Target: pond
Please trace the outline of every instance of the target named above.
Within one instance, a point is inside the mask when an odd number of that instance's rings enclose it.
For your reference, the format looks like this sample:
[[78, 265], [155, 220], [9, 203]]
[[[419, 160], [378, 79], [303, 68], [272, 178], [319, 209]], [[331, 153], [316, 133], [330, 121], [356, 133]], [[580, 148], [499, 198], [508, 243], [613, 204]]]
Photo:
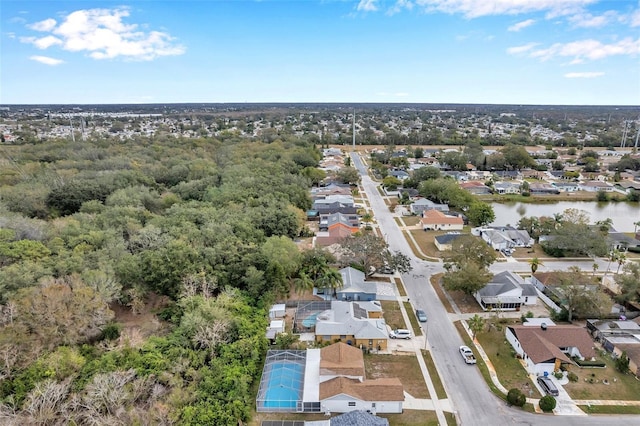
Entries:
[[540, 204], [515, 202], [511, 203], [491, 203], [497, 219], [490, 225], [498, 225], [503, 226], [508, 224], [515, 226], [520, 219], [524, 216], [530, 217], [533, 216], [552, 216], [557, 213], [561, 213], [565, 210], [570, 208], [582, 210], [587, 212], [592, 223], [609, 218], [613, 221], [613, 228], [620, 232], [634, 232], [634, 227], [633, 223], [640, 221], [640, 204], [636, 203], [618, 202], [616, 203], [612, 202], [602, 203], [586, 201], [562, 201], [555, 203], [544, 203]]

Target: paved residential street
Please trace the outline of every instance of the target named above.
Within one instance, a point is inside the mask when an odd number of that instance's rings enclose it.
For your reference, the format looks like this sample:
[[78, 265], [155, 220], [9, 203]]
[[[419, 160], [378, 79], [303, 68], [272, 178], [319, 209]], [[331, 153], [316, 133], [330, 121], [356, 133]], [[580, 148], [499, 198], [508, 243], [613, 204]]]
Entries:
[[[419, 259], [414, 255], [377, 188], [377, 184], [368, 176], [366, 168], [358, 154], [351, 154], [353, 163], [362, 175], [362, 186], [367, 195], [377, 223], [392, 250], [401, 252], [410, 257], [413, 271], [402, 276], [408, 296], [415, 307], [425, 310], [429, 318], [427, 331], [429, 348], [449, 398], [448, 403], [456, 414], [461, 425], [636, 425], [639, 421], [639, 416], [557, 416], [546, 414], [533, 414], [509, 407], [500, 399], [492, 394], [476, 366], [465, 364], [458, 352], [459, 346], [464, 344], [449, 316], [430, 284], [430, 275], [444, 271], [441, 262], [430, 262]], [[491, 271], [496, 272], [508, 269], [521, 272], [530, 271], [528, 263], [520, 262], [502, 262], [494, 265]], [[552, 269], [566, 268], [575, 262], [554, 262]], [[591, 270], [591, 261], [585, 269]]]

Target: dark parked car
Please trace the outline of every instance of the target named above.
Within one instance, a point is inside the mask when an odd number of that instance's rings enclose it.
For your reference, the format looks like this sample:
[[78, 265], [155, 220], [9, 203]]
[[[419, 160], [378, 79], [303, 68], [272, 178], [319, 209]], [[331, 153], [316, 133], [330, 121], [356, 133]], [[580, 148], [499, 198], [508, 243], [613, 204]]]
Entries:
[[545, 376], [538, 376], [537, 380], [539, 384], [546, 394], [554, 396], [558, 396], [559, 392], [553, 381], [549, 377]]
[[426, 313], [422, 310], [420, 309], [416, 309], [416, 315], [417, 319], [421, 322], [427, 322], [427, 317]]

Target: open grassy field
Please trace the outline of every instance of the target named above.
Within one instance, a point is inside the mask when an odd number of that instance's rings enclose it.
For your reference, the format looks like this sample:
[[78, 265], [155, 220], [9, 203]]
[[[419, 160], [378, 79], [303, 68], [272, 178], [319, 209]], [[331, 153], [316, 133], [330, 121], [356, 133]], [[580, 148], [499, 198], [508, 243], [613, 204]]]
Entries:
[[447, 232], [441, 231], [428, 231], [418, 230], [414, 229], [409, 231], [424, 254], [428, 256], [433, 257], [442, 258], [442, 253], [436, 247], [434, 242], [436, 236], [445, 234]]

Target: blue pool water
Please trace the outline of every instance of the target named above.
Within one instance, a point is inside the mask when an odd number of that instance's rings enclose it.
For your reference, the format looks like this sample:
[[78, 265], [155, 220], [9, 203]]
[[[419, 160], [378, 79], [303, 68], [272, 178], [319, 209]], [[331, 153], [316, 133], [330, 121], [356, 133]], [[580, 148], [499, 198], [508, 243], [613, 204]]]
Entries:
[[271, 365], [268, 383], [268, 389], [266, 390], [264, 407], [275, 408], [290, 408], [295, 409], [298, 401], [301, 400], [303, 381], [303, 365], [292, 363], [275, 363]]
[[315, 312], [317, 313], [312, 314], [307, 317], [302, 321], [302, 325], [307, 328], [311, 328], [315, 326], [319, 312]]

